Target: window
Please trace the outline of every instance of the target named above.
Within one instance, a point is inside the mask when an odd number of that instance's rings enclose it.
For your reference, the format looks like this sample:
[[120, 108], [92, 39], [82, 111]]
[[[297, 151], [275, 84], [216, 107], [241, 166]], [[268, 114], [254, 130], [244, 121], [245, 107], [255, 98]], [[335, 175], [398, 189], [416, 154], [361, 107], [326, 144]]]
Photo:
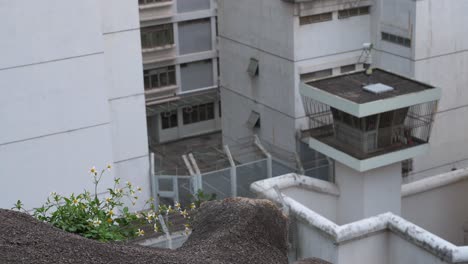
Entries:
[[163, 131], [165, 129], [173, 128], [178, 126], [178, 121], [177, 110], [175, 110], [166, 112], [160, 114], [161, 118], [161, 123]]
[[251, 58], [249, 63], [247, 71], [251, 77], [253, 77], [258, 76], [259, 72], [259, 63], [257, 59]]
[[139, 5], [143, 5], [156, 3], [167, 2], [172, 1], [170, 0], [139, 0]]
[[329, 13], [323, 13], [314, 15], [304, 16], [299, 18], [300, 25], [304, 25], [309, 24], [323, 22], [332, 20], [332, 12], [327, 12]]
[[148, 70], [144, 70], [144, 84], [145, 90], [146, 90], [168, 86], [175, 85], [176, 81], [175, 66], [167, 66], [169, 67], [155, 68], [157, 69]]
[[212, 27], [211, 18], [205, 19], [199, 19], [195, 20], [183, 21], [178, 23], [178, 33], [179, 39], [178, 43], [180, 56], [181, 55], [200, 52], [212, 50]]
[[411, 47], [411, 39], [403, 37], [388, 33], [385, 32], [381, 32], [381, 36], [382, 40], [393, 43], [399, 45], [407, 47]]
[[352, 65], [347, 65], [340, 67], [340, 72], [343, 73], [351, 72], [356, 70], [356, 65], [354, 64], [350, 64]]
[[322, 70], [308, 73], [304, 74], [301, 75], [301, 80], [303, 81], [307, 81], [315, 79], [322, 78], [330, 76], [332, 76], [333, 72], [332, 69], [324, 69], [326, 70]]
[[143, 49], [147, 49], [164, 46], [166, 45], [170, 45], [174, 44], [173, 28], [173, 24], [163, 24], [165, 25], [160, 25], [143, 28], [141, 30], [141, 40]]
[[342, 10], [339, 10], [338, 13], [338, 18], [341, 19], [347, 18], [355, 16], [366, 15], [370, 13], [370, 7], [368, 6], [363, 6], [365, 7], [360, 7]]
[[212, 102], [213, 103], [209, 103], [192, 106], [184, 107], [183, 110], [183, 124], [185, 125], [204, 121], [211, 120], [215, 118], [214, 109], [214, 103]]

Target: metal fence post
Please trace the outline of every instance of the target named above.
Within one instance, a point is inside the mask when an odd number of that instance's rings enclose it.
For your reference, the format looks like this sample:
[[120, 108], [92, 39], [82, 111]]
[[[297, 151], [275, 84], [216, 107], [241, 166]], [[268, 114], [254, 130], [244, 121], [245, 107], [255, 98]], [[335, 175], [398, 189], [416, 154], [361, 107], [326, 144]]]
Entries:
[[203, 190], [203, 186], [201, 172], [192, 153], [190, 153], [189, 156], [189, 158], [195, 171], [196, 176], [195, 178], [198, 186], [197, 191], [200, 190], [202, 191]]
[[173, 180], [173, 186], [174, 198], [174, 202], [180, 202], [179, 196], [178, 181], [178, 176], [174, 176], [172, 180]]
[[236, 197], [237, 195], [237, 173], [236, 166], [229, 148], [228, 145], [224, 145], [224, 150], [228, 158], [230, 165], [230, 179], [231, 195], [232, 197]]
[[254, 135], [254, 143], [264, 154], [267, 158], [267, 178], [272, 178], [273, 173], [272, 170], [272, 156], [264, 147], [261, 143], [260, 139], [259, 139], [258, 135]]
[[194, 172], [191, 164], [188, 159], [186, 155], [182, 155], [182, 158], [192, 178], [193, 188], [193, 195], [197, 195], [196, 194], [198, 190], [198, 186], [197, 178]]
[[158, 195], [159, 189], [159, 183], [155, 173], [155, 156], [153, 152], [151, 152], [150, 155], [150, 178], [151, 192], [151, 196], [154, 200], [153, 202], [156, 207], [156, 209], [159, 205], [159, 199]]

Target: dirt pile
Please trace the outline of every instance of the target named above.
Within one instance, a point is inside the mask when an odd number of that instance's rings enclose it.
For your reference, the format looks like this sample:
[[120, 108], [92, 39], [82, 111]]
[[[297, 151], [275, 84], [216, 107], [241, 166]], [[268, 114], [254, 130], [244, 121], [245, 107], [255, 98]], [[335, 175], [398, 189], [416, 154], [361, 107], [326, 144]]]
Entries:
[[271, 202], [264, 200], [253, 200], [242, 198], [234, 198], [222, 201], [208, 202], [203, 205], [196, 214], [193, 226], [193, 232], [184, 246], [176, 250], [171, 250], [148, 248], [120, 243], [102, 243], [86, 239], [82, 237], [64, 232], [49, 225], [39, 222], [30, 216], [26, 214], [0, 209], [0, 263], [159, 263], [201, 263], [205, 264], [214, 263], [263, 263], [267, 264], [282, 263], [287, 264], [286, 219], [281, 213]]

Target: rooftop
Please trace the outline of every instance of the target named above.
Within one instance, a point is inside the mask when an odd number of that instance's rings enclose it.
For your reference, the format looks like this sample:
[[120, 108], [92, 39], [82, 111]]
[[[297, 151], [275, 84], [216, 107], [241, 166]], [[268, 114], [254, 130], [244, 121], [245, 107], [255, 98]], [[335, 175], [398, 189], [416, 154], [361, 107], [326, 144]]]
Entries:
[[[374, 69], [371, 75], [367, 75], [365, 71], [356, 72], [308, 82], [307, 85], [311, 86], [326, 92], [340, 97], [346, 99], [355, 103], [362, 104], [403, 95], [424, 91], [430, 89], [434, 89], [435, 87], [392, 73], [381, 69]], [[393, 90], [380, 93], [373, 93], [365, 90], [363, 87], [371, 84], [382, 84], [394, 88]]]

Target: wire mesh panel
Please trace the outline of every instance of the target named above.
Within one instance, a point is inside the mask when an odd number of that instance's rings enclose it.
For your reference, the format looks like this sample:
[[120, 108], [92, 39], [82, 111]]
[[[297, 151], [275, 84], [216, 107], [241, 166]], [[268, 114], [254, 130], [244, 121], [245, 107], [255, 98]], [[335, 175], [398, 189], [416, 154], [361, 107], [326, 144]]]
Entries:
[[256, 196], [250, 192], [250, 185], [254, 182], [268, 178], [267, 177], [267, 159], [257, 161], [250, 163], [244, 164], [237, 166], [236, 173], [237, 171], [237, 192], [238, 196], [243, 197], [250, 197], [252, 198]]
[[346, 153], [361, 160], [370, 158], [379, 155], [423, 144], [428, 143], [435, 112], [437, 107], [437, 101], [434, 101], [384, 112], [373, 115], [362, 117], [357, 117], [335, 108], [326, 105], [308, 97], [303, 96], [304, 106], [310, 120], [310, 126], [308, 130], [302, 131], [302, 137], [311, 137]]
[[191, 177], [178, 177], [177, 185], [178, 189], [178, 199], [182, 206], [186, 207], [192, 202], [193, 198], [193, 190], [191, 187]]
[[291, 173], [295, 173], [297, 172], [296, 168], [292, 168], [284, 163], [278, 161], [274, 159], [272, 161], [272, 177], [274, 177], [282, 175]]
[[216, 199], [223, 199], [227, 198], [231, 196], [231, 186], [230, 169], [226, 169], [203, 174], [201, 175], [202, 179], [202, 185], [204, 193], [209, 195], [214, 194], [216, 195]]
[[306, 169], [304, 173], [307, 176], [321, 180], [328, 181], [332, 181], [330, 178], [330, 167], [329, 163], [324, 165], [312, 168]]

